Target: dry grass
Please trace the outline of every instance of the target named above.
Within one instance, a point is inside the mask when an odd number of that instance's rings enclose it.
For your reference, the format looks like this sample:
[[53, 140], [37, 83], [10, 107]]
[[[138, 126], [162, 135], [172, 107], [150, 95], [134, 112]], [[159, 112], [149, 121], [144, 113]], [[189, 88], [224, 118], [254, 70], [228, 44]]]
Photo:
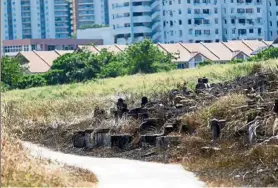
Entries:
[[6, 139], [2, 137], [2, 141], [1, 146], [2, 150], [1, 157], [1, 178], [3, 187], [10, 187], [8, 186], [17, 187], [96, 187], [97, 183], [96, 177], [90, 172], [83, 170], [75, 168], [68, 167], [53, 163], [53, 162], [35, 158], [29, 156], [28, 152], [23, 149], [20, 144], [14, 139]]
[[[246, 75], [252, 72], [253, 64], [249, 62], [242, 64], [214, 65], [196, 69], [188, 70], [177, 70], [166, 73], [161, 73], [146, 75], [139, 75], [120, 77], [113, 79], [106, 79], [84, 83], [55, 86], [51, 86], [39, 88], [33, 88], [25, 90], [16, 90], [7, 92], [2, 95], [2, 114], [5, 132], [9, 137], [22, 138], [23, 135], [32, 136], [34, 140], [41, 138], [36, 134], [42, 130], [46, 130], [51, 127], [54, 121], [57, 121], [59, 125], [62, 125], [61, 130], [66, 130], [68, 123], [86, 118], [91, 115], [93, 108], [97, 105], [106, 107], [110, 105], [110, 95], [123, 95], [127, 96], [129, 102], [136, 101], [145, 94], [151, 98], [157, 98], [168, 90], [173, 88], [186, 81], [192, 89], [198, 77], [207, 76], [211, 82], [217, 82], [231, 80], [238, 76]], [[87, 183], [95, 183], [95, 179], [93, 175], [74, 170], [66, 170], [54, 164], [50, 165], [45, 161], [29, 158], [18, 144], [9, 144], [12, 142], [7, 141], [4, 147], [4, 153], [1, 163], [1, 175], [5, 186], [87, 186]], [[228, 115], [228, 112], [217, 114], [220, 108], [223, 108], [221, 103], [213, 107], [219, 109], [216, 110], [203, 111], [195, 117], [201, 117], [202, 121], [198, 123], [194, 122], [197, 129], [204, 129], [206, 118], [212, 114], [218, 115], [221, 117]], [[211, 160], [216, 158], [208, 158], [188, 158], [188, 161], [193, 160], [193, 166], [188, 165], [194, 172], [211, 166]], [[188, 140], [188, 144], [193, 148], [204, 144], [204, 138], [200, 139], [197, 135], [192, 141]], [[265, 67], [276, 67], [278, 63], [275, 59], [267, 62], [260, 62]], [[82, 175], [83, 179], [79, 179]], [[131, 130], [125, 129], [129, 132]], [[43, 140], [36, 140], [40, 142]]]
[[[246, 124], [246, 114], [235, 108], [246, 104], [246, 98], [241, 95], [229, 95], [222, 98], [211, 105], [189, 115], [185, 116], [185, 120], [193, 122], [199, 125], [195, 127], [196, 131], [195, 136], [189, 136], [184, 138], [183, 143], [184, 146], [180, 152], [179, 156], [183, 156], [183, 164], [186, 169], [196, 172], [201, 179], [207, 182], [209, 186], [245, 186], [249, 185], [256, 186], [278, 186], [278, 148], [275, 144], [251, 146], [248, 143], [247, 135], [238, 137], [235, 136], [235, 127]], [[227, 125], [222, 131], [222, 138], [216, 142], [211, 142], [211, 133], [210, 129], [207, 125], [207, 119], [214, 117], [227, 120]], [[220, 148], [220, 150], [211, 149], [212, 147]], [[203, 147], [209, 147], [210, 149], [203, 149]]]
[[[151, 98], [158, 98], [161, 93], [165, 93], [170, 89], [177, 87], [180, 83], [187, 82], [189, 86], [193, 88], [198, 77], [205, 76], [209, 78], [211, 82], [220, 82], [234, 79], [235, 77], [249, 74], [252, 70], [254, 63], [249, 62], [242, 64], [213, 65], [196, 69], [184, 70], [177, 70], [166, 73], [161, 73], [144, 75], [142, 74], [120, 77], [112, 79], [106, 79], [84, 83], [73, 84], [57, 86], [50, 86], [38, 88], [33, 88], [25, 90], [15, 90], [4, 93], [2, 102], [13, 104], [20, 113], [20, 115], [42, 123], [55, 121], [53, 120], [58, 119], [65, 121], [70, 121], [78, 116], [81, 116], [90, 114], [95, 105], [100, 103], [102, 105], [110, 101], [110, 96], [121, 95], [127, 96], [129, 102], [136, 101], [145, 94]], [[264, 67], [273, 67], [277, 65], [278, 61], [274, 60], [273, 61], [263, 62], [262, 63]]]
[[18, 116], [18, 111], [14, 107], [10, 106], [7, 108], [2, 108], [1, 131], [1, 174], [2, 186], [7, 187], [11, 186], [14, 187], [81, 187], [97, 187], [97, 180], [93, 173], [83, 169], [75, 168], [54, 163], [53, 161], [49, 161], [32, 157], [27, 151], [23, 149], [19, 141], [20, 137], [25, 134], [24, 131], [27, 131], [28, 136], [37, 141], [39, 137], [43, 134], [40, 129], [36, 129], [35, 123], [28, 124], [23, 117]]

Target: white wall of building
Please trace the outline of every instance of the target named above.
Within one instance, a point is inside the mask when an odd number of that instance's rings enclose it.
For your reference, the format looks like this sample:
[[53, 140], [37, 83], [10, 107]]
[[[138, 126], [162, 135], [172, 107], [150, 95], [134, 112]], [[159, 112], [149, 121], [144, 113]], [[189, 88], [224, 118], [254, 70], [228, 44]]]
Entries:
[[267, 26], [268, 30], [267, 36], [269, 40], [275, 40], [278, 36], [278, 1], [274, 0], [267, 0], [267, 2], [266, 2], [268, 6], [266, 13], [266, 17], [268, 18], [266, 22], [267, 22]]
[[31, 5], [31, 17], [32, 33], [32, 38], [41, 38], [41, 29], [37, 25], [41, 23], [40, 18], [40, 13], [41, 15], [39, 8], [40, 10], [40, 6], [38, 1], [31, 1], [33, 0], [30, 1]]
[[114, 36], [112, 30], [113, 29], [109, 27], [105, 27], [103, 28], [93, 28], [81, 30], [82, 29], [77, 30], [77, 39], [103, 39], [103, 44], [105, 45], [109, 45], [114, 44]]
[[54, 6], [54, 0], [47, 0], [49, 1], [45, 2], [45, 6], [48, 8], [45, 9], [46, 23], [46, 38], [55, 38], [55, 33], [56, 35], [55, 29], [52, 28], [55, 28], [55, 23]]
[[163, 18], [162, 16], [163, 23], [164, 39], [166, 43], [185, 42], [209, 42], [220, 41], [222, 37], [221, 16], [221, 5], [220, 1], [216, 1], [212, 0], [204, 2], [204, 1], [195, 2], [191, 1], [173, 0], [169, 0], [167, 1], [163, 1]]
[[110, 25], [113, 29], [114, 34], [118, 44], [122, 44], [140, 41], [145, 37], [152, 38], [152, 24], [154, 19], [155, 19], [154, 15], [152, 11], [152, 0], [109, 0], [110, 21]]
[[267, 39], [267, 21], [268, 20], [264, 19], [266, 10], [266, 0], [254, 0], [248, 4], [243, 0], [241, 4], [237, 2], [222, 4], [223, 23], [223, 40], [227, 40], [250, 39]]

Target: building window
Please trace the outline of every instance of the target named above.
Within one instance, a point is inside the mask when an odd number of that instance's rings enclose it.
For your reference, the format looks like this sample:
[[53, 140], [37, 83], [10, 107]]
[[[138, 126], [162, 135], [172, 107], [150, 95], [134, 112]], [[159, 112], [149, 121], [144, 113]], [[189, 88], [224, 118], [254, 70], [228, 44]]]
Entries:
[[210, 30], [204, 30], [204, 34], [206, 35], [210, 35]]
[[179, 36], [182, 37], [183, 33], [182, 34], [182, 30], [179, 30]]
[[182, 25], [182, 20], [179, 20], [179, 25]]
[[234, 29], [236, 28], [232, 29], [232, 34], [235, 34], [236, 33], [236, 29]]
[[261, 28], [258, 28], [258, 34], [260, 35], [262, 31]]

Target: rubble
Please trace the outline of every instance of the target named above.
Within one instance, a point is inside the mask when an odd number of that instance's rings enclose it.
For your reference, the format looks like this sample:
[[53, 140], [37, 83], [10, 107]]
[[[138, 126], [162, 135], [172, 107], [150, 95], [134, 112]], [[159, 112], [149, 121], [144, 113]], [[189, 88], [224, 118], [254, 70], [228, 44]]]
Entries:
[[[232, 106], [230, 110], [241, 110], [242, 116], [246, 116], [246, 123], [241, 126], [236, 126], [234, 130], [234, 134], [225, 135], [225, 140], [229, 137], [246, 137], [247, 141], [252, 144], [257, 143], [276, 143], [276, 137], [267, 142], [267, 133], [264, 128], [266, 123], [265, 119], [274, 116], [273, 112], [278, 114], [278, 99], [272, 99], [276, 96], [275, 92], [278, 88], [276, 80], [277, 76], [272, 73], [256, 73], [251, 75], [240, 77], [234, 80], [221, 83], [215, 83], [209, 84], [208, 78], [199, 78], [195, 89], [195, 93], [191, 91], [184, 85], [170, 91], [166, 103], [152, 101], [145, 96], [141, 97], [141, 106], [128, 109], [126, 104], [123, 100], [117, 103], [118, 107], [114, 112], [116, 119], [120, 118], [122, 122], [127, 120], [137, 122], [136, 126], [133, 128], [133, 132], [127, 134], [120, 131], [115, 133], [112, 131], [113, 127], [105, 129], [97, 129], [90, 133], [91, 143], [93, 146], [93, 150], [97, 148], [120, 148], [124, 153], [120, 156], [131, 155], [135, 158], [136, 153], [140, 151], [140, 156], [150, 156], [146, 153], [152, 153], [151, 156], [159, 158], [160, 153], [149, 151], [150, 148], [165, 149], [176, 149], [180, 148], [181, 141], [185, 134], [196, 134], [196, 131], [181, 122], [180, 118], [186, 114], [198, 110], [215, 102], [221, 97], [228, 95], [232, 93], [239, 94], [244, 94], [249, 99], [246, 105], [234, 108]], [[212, 137], [214, 141], [222, 139], [221, 135], [226, 133], [231, 123], [224, 119], [217, 119], [214, 117], [210, 117], [209, 123]], [[200, 147], [201, 151], [208, 156], [213, 153], [220, 150], [219, 148], [207, 146], [208, 147]], [[85, 139], [79, 143], [75, 142], [73, 144], [76, 148], [85, 147]], [[84, 132], [79, 132], [79, 137], [85, 138]], [[278, 115], [275, 115], [274, 120], [269, 119], [270, 122], [274, 122]], [[129, 145], [136, 143], [133, 147], [129, 147]], [[101, 110], [97, 109], [95, 111], [99, 111], [103, 114]], [[165, 160], [165, 156], [160, 159]], [[162, 98], [161, 101], [166, 101]]]

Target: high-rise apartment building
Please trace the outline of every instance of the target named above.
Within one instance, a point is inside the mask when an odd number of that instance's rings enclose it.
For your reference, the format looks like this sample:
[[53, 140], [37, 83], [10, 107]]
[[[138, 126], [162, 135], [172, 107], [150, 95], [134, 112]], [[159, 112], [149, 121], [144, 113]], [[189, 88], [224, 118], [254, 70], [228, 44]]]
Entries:
[[[51, 27], [54, 29], [54, 36], [53, 38], [63, 39], [64, 38], [68, 38], [72, 35], [74, 30], [73, 25], [73, 20], [72, 22], [73, 17], [72, 4], [70, 1], [60, 0], [48, 0], [49, 4], [51, 1], [52, 8], [51, 13], [54, 15], [51, 15], [53, 22], [52, 20], [51, 24], [56, 24]], [[45, 0], [40, 0], [43, 1], [47, 1]]]
[[74, 8], [73, 7], [74, 15], [75, 19], [74, 20], [75, 23], [77, 28], [81, 27], [85, 25], [99, 24], [103, 25], [107, 25], [109, 24], [108, 5], [108, 0], [72, 0], [73, 4]]
[[266, 16], [268, 18], [267, 21], [267, 25], [266, 23], [267, 29], [267, 38], [271, 40], [275, 40], [277, 38], [278, 34], [278, 4], [278, 0], [265, 0], [267, 5]]
[[257, 39], [272, 40], [276, 38], [278, 34], [278, 0], [123, 0], [119, 1], [115, 0], [109, 0], [110, 25], [113, 30], [117, 43], [126, 43], [135, 42], [142, 39], [145, 35], [150, 38], [155, 42], [169, 43], [182, 42], [212, 42], [243, 39]]
[[133, 1], [129, 0], [120, 0], [122, 1], [114, 0], [109, 0], [110, 22], [110, 26], [113, 27], [115, 38], [118, 43], [127, 43], [139, 41], [146, 37], [151, 37], [153, 33], [151, 33], [159, 30], [152, 29], [153, 23], [161, 24], [160, 19], [159, 11], [151, 11], [154, 7], [151, 0], [137, 0]]
[[45, 39], [46, 38], [70, 38], [77, 28], [83, 25], [99, 24], [104, 25], [109, 23], [108, 12], [108, 0], [1, 0], [2, 18], [1, 26], [2, 32], [2, 39], [7, 40], [37, 38]]
[[223, 40], [227, 40], [250, 39], [269, 39], [267, 32], [268, 31], [267, 26], [267, 16], [266, 12], [267, 8], [266, 0], [225, 0], [222, 6], [222, 10]]
[[73, 29], [71, 23], [71, 4], [64, 0], [1, 0], [2, 18], [1, 26], [2, 30], [2, 36], [3, 40], [27, 39], [36, 38], [46, 39], [47, 38], [68, 38], [72, 33]]
[[145, 37], [149, 37], [155, 42], [167, 43], [184, 42], [212, 42], [243, 39], [255, 39], [274, 40], [278, 34], [278, 0], [1, 0], [2, 16], [2, 36], [4, 40], [34, 38], [70, 38], [77, 29], [89, 25], [97, 24], [102, 25], [110, 25], [117, 43], [129, 43], [139, 41]]
[[198, 1], [194, 0], [189, 1], [185, 0], [171, 0], [167, 1], [162, 1], [162, 6], [163, 34], [163, 38], [162, 42], [170, 43], [179, 42], [210, 42], [219, 41], [222, 39], [221, 8], [221, 1], [207, 0]]

